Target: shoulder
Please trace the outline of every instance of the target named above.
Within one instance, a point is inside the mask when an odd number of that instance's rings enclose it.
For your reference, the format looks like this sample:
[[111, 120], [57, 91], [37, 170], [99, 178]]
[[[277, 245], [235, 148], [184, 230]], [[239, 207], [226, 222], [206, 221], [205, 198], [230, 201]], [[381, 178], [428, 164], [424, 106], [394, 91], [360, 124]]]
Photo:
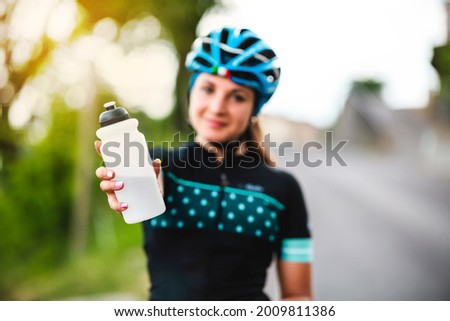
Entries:
[[294, 175], [293, 173], [289, 172], [285, 169], [275, 168], [271, 167], [267, 167], [267, 170], [269, 179], [275, 180], [278, 183], [282, 184], [288, 188], [292, 188], [292, 187], [296, 186], [300, 187], [300, 184], [298, 180]]
[[261, 187], [264, 193], [277, 199], [281, 203], [287, 206], [293, 202], [293, 200], [301, 200], [303, 197], [303, 193], [299, 183], [294, 173], [289, 170], [271, 167], [265, 165], [261, 165], [254, 171], [252, 175], [248, 175], [248, 181]]

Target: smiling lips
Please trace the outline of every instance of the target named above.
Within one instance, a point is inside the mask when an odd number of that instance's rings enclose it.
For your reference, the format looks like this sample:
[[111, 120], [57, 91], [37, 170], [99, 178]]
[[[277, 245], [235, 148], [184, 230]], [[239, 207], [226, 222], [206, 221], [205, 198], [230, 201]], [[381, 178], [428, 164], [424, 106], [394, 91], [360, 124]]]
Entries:
[[206, 120], [208, 124], [211, 128], [222, 128], [226, 126], [226, 124], [225, 122], [212, 119], [206, 119]]

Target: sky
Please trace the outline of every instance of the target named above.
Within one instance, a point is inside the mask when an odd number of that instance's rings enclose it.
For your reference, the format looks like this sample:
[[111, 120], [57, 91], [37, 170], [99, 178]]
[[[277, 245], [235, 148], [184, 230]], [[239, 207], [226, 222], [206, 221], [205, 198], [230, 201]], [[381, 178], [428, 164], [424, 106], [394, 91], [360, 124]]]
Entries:
[[281, 0], [225, 0], [226, 10], [213, 10], [201, 22], [198, 29], [198, 34], [207, 34], [210, 30], [224, 25], [249, 28], [268, 42], [279, 56], [282, 71], [279, 88], [262, 112], [290, 118], [324, 128], [332, 125], [342, 110], [352, 81], [356, 79], [377, 79], [385, 84], [382, 94], [385, 101], [391, 108], [423, 108], [428, 104], [430, 92], [440, 89], [437, 74], [430, 63], [433, 48], [446, 42], [446, 19], [443, 2], [439, 0], [341, 0], [303, 1]]

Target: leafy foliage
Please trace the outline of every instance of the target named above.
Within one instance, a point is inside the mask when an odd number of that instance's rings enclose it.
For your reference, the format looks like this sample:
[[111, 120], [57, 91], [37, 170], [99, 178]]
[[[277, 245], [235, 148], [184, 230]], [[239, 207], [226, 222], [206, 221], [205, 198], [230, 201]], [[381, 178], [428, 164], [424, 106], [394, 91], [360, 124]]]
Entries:
[[5, 282], [15, 282], [19, 279], [50, 267], [54, 267], [61, 263], [64, 258], [67, 244], [67, 235], [72, 203], [72, 178], [74, 164], [73, 159], [74, 155], [73, 150], [67, 146], [68, 142], [74, 141], [74, 130], [73, 125], [77, 113], [68, 111], [64, 106], [55, 105], [52, 111], [53, 121], [47, 137], [35, 146], [23, 146], [20, 157], [10, 168], [11, 174], [6, 179], [6, 188], [2, 188], [0, 195], [0, 202], [3, 206], [2, 217], [0, 251], [3, 263], [2, 268], [8, 272], [8, 278], [1, 278], [0, 286], [5, 286]]

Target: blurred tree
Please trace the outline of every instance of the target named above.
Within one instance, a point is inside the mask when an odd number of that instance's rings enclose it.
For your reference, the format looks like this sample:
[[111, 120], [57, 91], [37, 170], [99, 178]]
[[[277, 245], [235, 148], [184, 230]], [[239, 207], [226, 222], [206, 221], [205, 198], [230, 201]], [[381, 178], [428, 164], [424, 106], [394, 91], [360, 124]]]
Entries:
[[352, 90], [359, 91], [364, 91], [369, 92], [378, 96], [380, 95], [383, 88], [383, 83], [377, 80], [371, 79], [365, 79], [363, 80], [356, 80], [352, 82]]
[[179, 55], [179, 69], [176, 86], [176, 92], [177, 102], [172, 115], [175, 125], [180, 131], [184, 131], [188, 130], [187, 122], [186, 103], [186, 98], [188, 87], [189, 72], [185, 69], [185, 58], [190, 50], [192, 43], [196, 36], [196, 26], [205, 12], [212, 7], [220, 5], [219, 0], [178, 0], [174, 1], [156, 0], [148, 1], [152, 13], [159, 19], [161, 23], [167, 30], [169, 39], [172, 40]]
[[8, 296], [3, 293], [9, 288], [14, 289], [15, 283], [25, 279], [49, 268], [53, 268], [61, 264], [66, 253], [68, 244], [67, 233], [69, 225], [72, 200], [74, 161], [74, 150], [67, 148], [67, 142], [74, 141], [75, 137], [75, 129], [73, 125], [77, 117], [77, 113], [66, 108], [62, 102], [57, 102], [53, 105], [52, 112], [53, 121], [46, 137], [32, 148], [22, 149], [21, 156], [10, 166], [11, 174], [7, 180], [7, 189], [0, 189], [0, 201], [2, 205], [0, 231], [1, 242], [0, 247], [3, 274], [0, 278], [0, 297]]
[[32, 57], [25, 63], [15, 67], [13, 61], [13, 57], [19, 49], [16, 46], [18, 42], [4, 35], [7, 35], [11, 24], [11, 20], [18, 1], [7, 1], [3, 3], [3, 10], [0, 14], [0, 27], [3, 31], [3, 35], [0, 39], [0, 49], [4, 59], [0, 62], [3, 73], [6, 74], [5, 80], [3, 86], [0, 86], [0, 185], [8, 172], [10, 164], [15, 161], [20, 148], [20, 132], [11, 127], [8, 119], [11, 103], [23, 87], [29, 77], [36, 75], [49, 54], [56, 45], [46, 37], [42, 37], [38, 43], [34, 45]]
[[206, 11], [214, 6], [220, 6], [220, 0], [136, 0], [131, 3], [124, 1], [101, 1], [77, 0], [86, 10], [89, 14], [89, 23], [93, 23], [105, 17], [111, 17], [121, 23], [141, 15], [150, 14], [154, 15], [160, 22], [163, 28], [162, 36], [174, 44], [179, 58], [179, 66], [175, 92], [176, 96], [176, 100], [175, 107], [170, 117], [177, 130], [184, 131], [188, 130], [186, 108], [186, 99], [188, 84], [189, 74], [184, 65], [184, 60], [187, 54], [190, 50], [191, 45], [196, 36], [196, 28], [201, 18]]
[[432, 60], [432, 65], [437, 71], [439, 75], [440, 83], [440, 91], [436, 101], [435, 110], [436, 114], [435, 116], [437, 121], [446, 121], [448, 124], [450, 121], [450, 44], [446, 44], [439, 47], [434, 48], [434, 52]]

